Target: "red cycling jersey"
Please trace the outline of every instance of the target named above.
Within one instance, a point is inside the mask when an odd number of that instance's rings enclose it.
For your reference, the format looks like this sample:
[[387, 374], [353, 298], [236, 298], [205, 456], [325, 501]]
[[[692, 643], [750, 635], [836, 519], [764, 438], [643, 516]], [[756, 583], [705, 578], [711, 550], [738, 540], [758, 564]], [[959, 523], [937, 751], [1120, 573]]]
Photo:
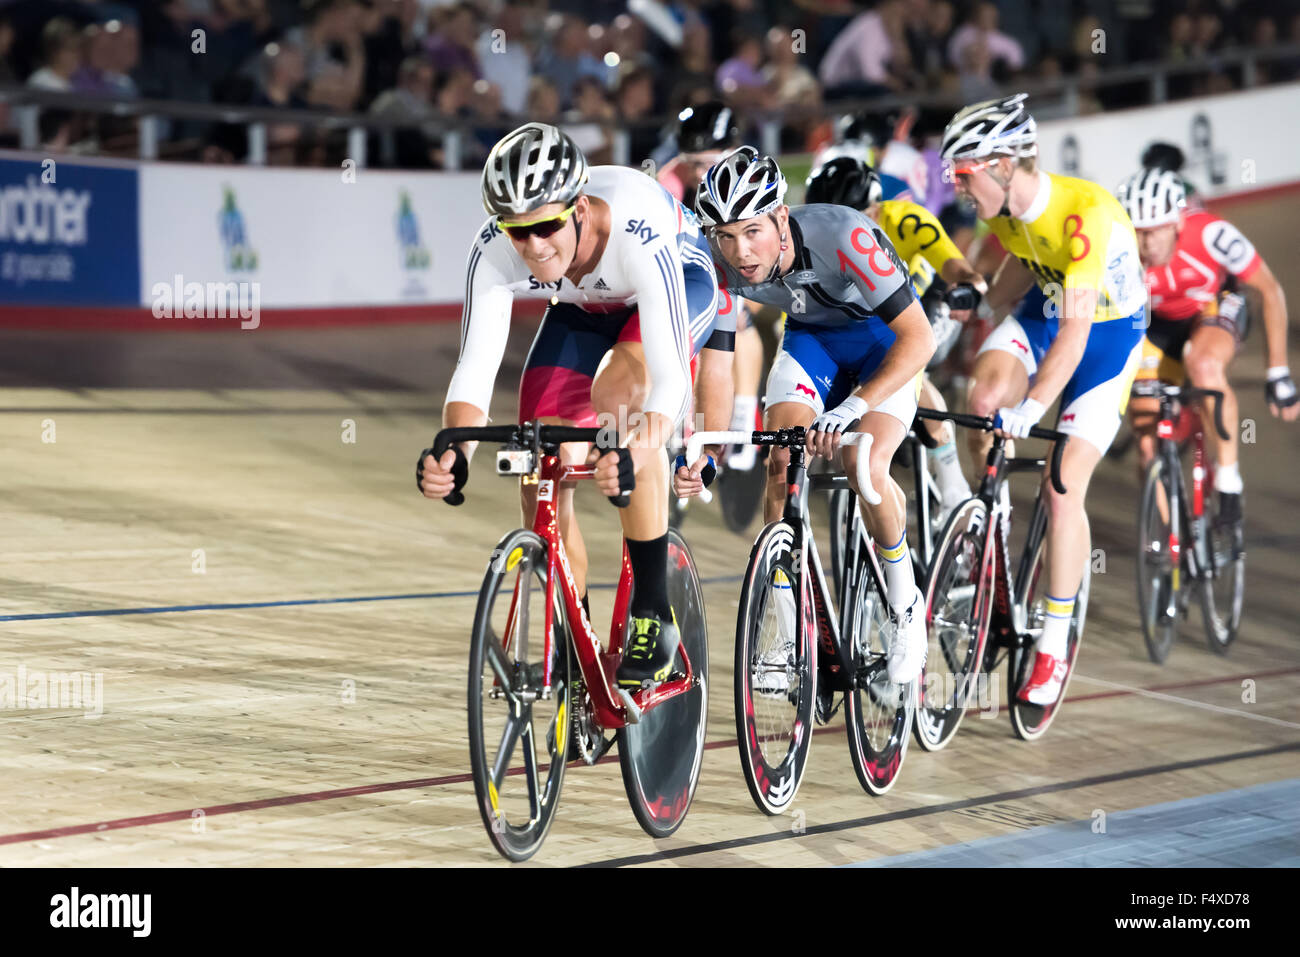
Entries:
[[1199, 315], [1207, 304], [1214, 301], [1229, 273], [1247, 281], [1260, 266], [1262, 260], [1253, 246], [1236, 227], [1204, 210], [1195, 210], [1185, 215], [1172, 258], [1165, 266], [1146, 269], [1146, 278], [1152, 313], [1158, 319], [1180, 321]]

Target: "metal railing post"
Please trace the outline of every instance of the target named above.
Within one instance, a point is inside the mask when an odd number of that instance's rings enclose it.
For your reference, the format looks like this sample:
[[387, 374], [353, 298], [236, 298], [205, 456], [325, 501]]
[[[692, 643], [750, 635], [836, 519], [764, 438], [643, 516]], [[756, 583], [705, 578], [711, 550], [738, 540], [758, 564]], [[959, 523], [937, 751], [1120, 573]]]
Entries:
[[760, 142], [763, 155], [776, 156], [780, 151], [780, 134], [781, 126], [779, 122], [768, 119], [763, 122], [760, 127]]
[[348, 142], [347, 149], [348, 157], [354, 161], [356, 169], [363, 169], [367, 164], [367, 130], [361, 126], [352, 126], [348, 132]]
[[631, 162], [631, 143], [630, 136], [627, 130], [622, 127], [614, 131], [611, 146], [611, 158], [614, 165], [628, 166]]
[[1166, 101], [1168, 96], [1167, 81], [1167, 74], [1162, 70], [1157, 70], [1152, 74], [1150, 83], [1151, 99], [1152, 103], [1162, 103]]
[[461, 131], [457, 129], [448, 129], [443, 137], [443, 152], [444, 168], [448, 170], [457, 170], [461, 169], [462, 155]]
[[159, 117], [149, 114], [143, 114], [138, 117], [138, 155], [141, 160], [157, 160], [159, 153]]
[[247, 141], [248, 145], [246, 162], [251, 165], [266, 165], [267, 159], [267, 131], [265, 123], [257, 122], [249, 124], [247, 131]]
[[27, 150], [35, 150], [40, 148], [39, 121], [40, 107], [36, 105], [24, 105], [14, 109], [17, 116], [20, 138], [20, 148]]

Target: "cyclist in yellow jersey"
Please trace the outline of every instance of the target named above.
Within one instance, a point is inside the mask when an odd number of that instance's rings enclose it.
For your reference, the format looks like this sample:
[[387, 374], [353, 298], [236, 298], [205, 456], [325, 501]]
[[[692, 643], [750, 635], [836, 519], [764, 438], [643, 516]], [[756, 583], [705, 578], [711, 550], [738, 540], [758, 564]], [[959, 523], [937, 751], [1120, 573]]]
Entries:
[[[1021, 699], [1041, 706], [1057, 701], [1067, 669], [1065, 655], [1074, 603], [1091, 550], [1084, 500], [1092, 472], [1116, 434], [1139, 360], [1145, 325], [1146, 292], [1134, 229], [1126, 213], [1108, 191], [1093, 183], [1038, 171], [1035, 122], [1024, 106], [1025, 94], [975, 104], [958, 113], [945, 130], [941, 154], [952, 172], [958, 196], [972, 204], [1008, 253], [992, 282], [987, 302], [995, 314], [1024, 297], [1019, 309], [998, 326], [977, 355], [969, 396], [971, 412], [999, 418], [1000, 431], [1010, 438], [1024, 438], [1058, 396], [1062, 403], [1056, 428], [1073, 436], [1062, 457], [1063, 496], [1045, 483], [1043, 494], [1048, 509], [1047, 550], [1047, 613], [1032, 672], [1018, 692]], [[989, 439], [975, 432], [972, 452], [981, 462]]]
[[[906, 182], [879, 173], [858, 158], [844, 156], [833, 159], [810, 174], [805, 198], [808, 203], [834, 203], [857, 208], [882, 227], [909, 271], [912, 284], [932, 324], [937, 347], [930, 368], [943, 361], [987, 288], [985, 280], [965, 259], [935, 216], [926, 208], [906, 198], [884, 198], [906, 192]], [[945, 515], [972, 494], [958, 458], [952, 424], [926, 420], [921, 424], [937, 444], [929, 453], [936, 472]], [[943, 397], [926, 376], [923, 381], [919, 402], [923, 407], [946, 410]], [[948, 298], [962, 308], [949, 308]]]

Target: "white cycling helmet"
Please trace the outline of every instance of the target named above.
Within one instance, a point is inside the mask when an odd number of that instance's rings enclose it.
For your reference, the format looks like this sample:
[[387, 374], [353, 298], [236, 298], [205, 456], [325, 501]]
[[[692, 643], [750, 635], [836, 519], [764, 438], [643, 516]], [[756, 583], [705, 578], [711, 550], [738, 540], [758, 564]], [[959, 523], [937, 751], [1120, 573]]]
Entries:
[[1007, 155], [1013, 157], [1028, 157], [1037, 155], [1036, 123], [1023, 104], [1029, 94], [1020, 93], [1007, 97], [985, 101], [966, 107], [955, 115], [945, 128], [940, 152], [942, 159], [950, 161], [977, 159], [997, 155]]
[[1151, 228], [1177, 222], [1186, 204], [1186, 190], [1181, 177], [1173, 171], [1151, 168], [1147, 168], [1131, 176], [1120, 184], [1116, 191], [1116, 196], [1128, 214], [1135, 228]]
[[527, 213], [547, 204], [559, 202], [569, 204], [580, 194], [589, 177], [586, 158], [571, 137], [553, 125], [533, 122], [521, 126], [505, 136], [493, 147], [484, 166], [481, 182], [483, 204], [487, 212], [498, 215], [517, 215]]
[[698, 189], [695, 207], [699, 218], [707, 228], [764, 215], [780, 207], [784, 201], [787, 185], [785, 178], [776, 162], [771, 157], [759, 155], [753, 147], [741, 146], [720, 158], [706, 173]]

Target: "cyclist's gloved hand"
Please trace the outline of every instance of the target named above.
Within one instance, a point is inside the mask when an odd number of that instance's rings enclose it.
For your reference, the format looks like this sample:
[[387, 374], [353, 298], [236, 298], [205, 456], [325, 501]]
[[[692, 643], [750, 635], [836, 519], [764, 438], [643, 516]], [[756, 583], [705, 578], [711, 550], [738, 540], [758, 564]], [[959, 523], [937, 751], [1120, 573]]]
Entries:
[[[433, 458], [433, 449], [427, 448], [420, 453], [416, 469], [417, 489], [429, 499], [445, 499], [453, 493], [459, 493], [466, 483], [468, 476], [468, 460], [461, 448], [454, 444], [443, 455], [441, 461]], [[457, 494], [449, 504], [459, 505], [464, 499]]]
[[1297, 389], [1290, 375], [1288, 367], [1270, 367], [1267, 372], [1266, 397], [1271, 413], [1288, 421], [1294, 421], [1300, 413], [1300, 397], [1297, 393]]
[[712, 455], [705, 454], [689, 468], [684, 455], [677, 455], [675, 462], [675, 470], [673, 478], [673, 493], [679, 498], [686, 498], [699, 495], [701, 491], [711, 485], [717, 474], [716, 464]]
[[838, 446], [839, 436], [859, 421], [869, 410], [869, 404], [859, 396], [850, 394], [841, 404], [830, 410], [825, 411], [814, 420], [808, 435], [808, 447], [815, 453], [829, 458]]
[[609, 450], [600, 455], [596, 462], [595, 478], [601, 493], [615, 501], [635, 489], [635, 466], [631, 450], [622, 447]]
[[978, 308], [983, 298], [979, 289], [970, 283], [958, 283], [947, 290], [944, 295], [944, 301], [950, 309], [959, 312], [969, 312]]
[[995, 426], [1010, 438], [1021, 439], [1028, 437], [1031, 429], [1037, 424], [1046, 410], [1043, 404], [1026, 396], [1015, 408], [1001, 408], [995, 418]]

